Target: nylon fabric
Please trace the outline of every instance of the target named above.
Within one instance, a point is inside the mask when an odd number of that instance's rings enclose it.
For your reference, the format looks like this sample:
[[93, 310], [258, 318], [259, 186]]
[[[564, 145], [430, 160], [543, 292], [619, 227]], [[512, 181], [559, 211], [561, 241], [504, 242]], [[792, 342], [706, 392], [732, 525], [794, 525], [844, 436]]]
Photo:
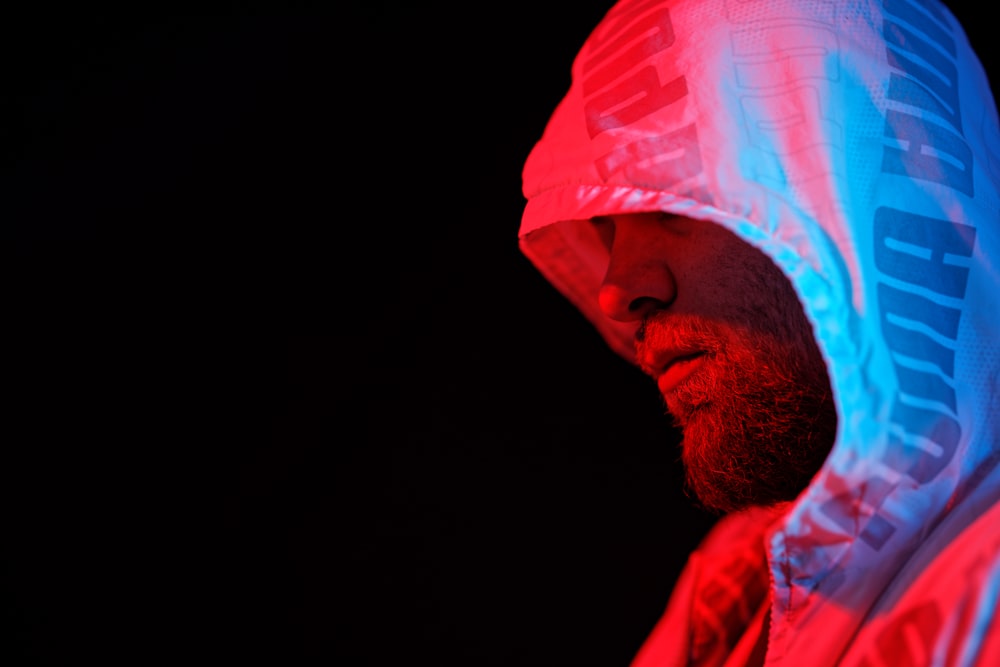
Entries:
[[[946, 7], [933, 0], [826, 2], [798, 0], [625, 0], [614, 4], [583, 46], [572, 66], [572, 83], [523, 167], [525, 205], [518, 240], [524, 254], [594, 325], [615, 352], [632, 364], [634, 325], [610, 321], [596, 300], [609, 255], [594, 229], [579, 222], [600, 215], [661, 210], [721, 224], [770, 256], [793, 284], [814, 327], [833, 385], [839, 428], [833, 449], [813, 483], [762, 534], [747, 526], [747, 536], [760, 540], [770, 611], [766, 665], [1000, 664], [995, 597], [1000, 586], [1000, 480], [994, 470], [1000, 434], [1000, 240], [996, 223], [1000, 199], [1000, 128], [989, 81], [962, 28]], [[635, 665], [723, 665], [732, 637], [703, 652], [666, 638], [673, 632], [698, 632], [692, 606], [672, 601]], [[703, 546], [678, 585], [678, 596], [705, 563]], [[740, 546], [722, 570], [744, 561], [746, 550]], [[756, 606], [750, 603], [738, 623], [747, 628]]]

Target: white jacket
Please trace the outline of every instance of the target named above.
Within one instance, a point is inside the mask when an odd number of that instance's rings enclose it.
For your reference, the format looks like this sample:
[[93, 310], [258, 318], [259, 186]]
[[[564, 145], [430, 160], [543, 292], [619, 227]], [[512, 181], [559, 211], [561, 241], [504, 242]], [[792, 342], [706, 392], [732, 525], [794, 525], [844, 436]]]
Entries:
[[954, 16], [935, 0], [621, 0], [594, 30], [574, 62], [572, 84], [525, 164], [521, 249], [543, 275], [590, 319], [615, 351], [633, 363], [633, 326], [605, 318], [596, 300], [608, 254], [589, 225], [567, 223], [599, 215], [659, 210], [720, 223], [775, 259], [799, 293], [828, 365], [838, 414], [838, 436], [826, 463], [798, 499], [780, 510], [742, 512], [722, 518], [688, 562], [662, 617], [633, 666], [743, 664], [764, 658], [767, 665], [963, 665], [1000, 666], [1000, 467], [996, 466], [1000, 442], [1000, 136], [996, 108], [985, 73]]

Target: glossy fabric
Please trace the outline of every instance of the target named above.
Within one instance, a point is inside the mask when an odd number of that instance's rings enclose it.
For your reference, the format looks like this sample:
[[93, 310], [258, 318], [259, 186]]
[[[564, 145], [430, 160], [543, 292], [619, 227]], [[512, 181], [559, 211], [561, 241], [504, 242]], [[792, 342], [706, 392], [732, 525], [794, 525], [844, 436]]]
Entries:
[[[771, 256], [796, 287], [828, 363], [840, 422], [836, 446], [809, 488], [778, 517], [752, 513], [727, 518], [690, 562], [662, 621], [636, 659], [636, 666], [688, 664], [716, 665], [750, 660], [736, 645], [770, 602], [767, 664], [797, 665], [1000, 664], [996, 611], [1000, 574], [1000, 483], [995, 472], [1000, 427], [1000, 131], [987, 77], [955, 18], [934, 1], [839, 2], [782, 0], [626, 0], [613, 6], [574, 60], [572, 84], [525, 164], [521, 249], [545, 277], [583, 312], [618, 354], [633, 363], [632, 326], [605, 318], [596, 300], [608, 253], [589, 225], [578, 222], [596, 215], [661, 210], [722, 224]], [[719, 593], [714, 603], [698, 596], [727, 576], [747, 587], [747, 598]]]

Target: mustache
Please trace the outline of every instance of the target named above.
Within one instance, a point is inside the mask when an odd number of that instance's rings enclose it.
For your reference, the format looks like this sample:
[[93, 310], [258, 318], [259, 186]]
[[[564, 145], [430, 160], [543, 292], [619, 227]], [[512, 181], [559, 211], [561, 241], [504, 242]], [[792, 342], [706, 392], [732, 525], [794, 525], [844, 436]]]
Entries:
[[694, 346], [706, 345], [711, 349], [717, 348], [726, 337], [723, 327], [718, 321], [700, 316], [659, 313], [654, 313], [643, 318], [639, 324], [634, 335], [634, 345], [637, 351], [647, 350], [654, 346], [661, 349], [685, 349]]
[[730, 338], [730, 332], [718, 321], [695, 315], [661, 313], [650, 314], [641, 321], [634, 335], [634, 345], [637, 359], [641, 368], [647, 373], [655, 376], [660, 372], [665, 361], [678, 357], [694, 353], [705, 353], [717, 355], [725, 351], [729, 347], [726, 343]]

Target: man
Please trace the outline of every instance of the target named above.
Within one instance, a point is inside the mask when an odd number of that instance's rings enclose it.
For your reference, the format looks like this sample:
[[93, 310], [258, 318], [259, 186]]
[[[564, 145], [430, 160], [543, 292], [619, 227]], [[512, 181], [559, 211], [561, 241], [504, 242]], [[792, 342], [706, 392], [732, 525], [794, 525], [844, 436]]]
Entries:
[[959, 23], [937, 0], [832, 1], [710, 0], [620, 0], [594, 30], [574, 62], [572, 84], [525, 163], [521, 249], [546, 278], [581, 310], [616, 352], [654, 378], [670, 414], [683, 431], [682, 455], [692, 495], [722, 517], [688, 561], [661, 619], [634, 660], [634, 667], [669, 665], [1000, 665], [1000, 325], [998, 207], [1000, 203], [1000, 130], [988, 80]]

